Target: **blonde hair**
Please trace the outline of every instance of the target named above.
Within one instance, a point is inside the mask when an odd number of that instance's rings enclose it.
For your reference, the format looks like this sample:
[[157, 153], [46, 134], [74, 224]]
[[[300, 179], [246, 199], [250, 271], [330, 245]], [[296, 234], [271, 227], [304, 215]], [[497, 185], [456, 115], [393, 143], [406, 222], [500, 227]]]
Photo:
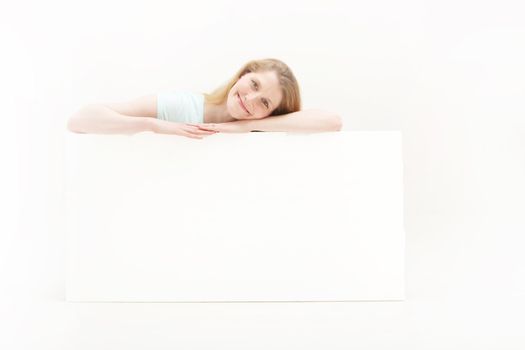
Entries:
[[252, 72], [274, 71], [277, 75], [283, 94], [282, 100], [278, 107], [269, 115], [274, 116], [299, 111], [301, 107], [301, 101], [299, 85], [294, 75], [289, 67], [283, 62], [277, 59], [268, 58], [266, 59], [252, 60], [248, 62], [225, 84], [216, 89], [209, 94], [204, 93], [205, 101], [212, 104], [223, 104], [227, 99], [228, 93], [233, 86], [244, 74]]

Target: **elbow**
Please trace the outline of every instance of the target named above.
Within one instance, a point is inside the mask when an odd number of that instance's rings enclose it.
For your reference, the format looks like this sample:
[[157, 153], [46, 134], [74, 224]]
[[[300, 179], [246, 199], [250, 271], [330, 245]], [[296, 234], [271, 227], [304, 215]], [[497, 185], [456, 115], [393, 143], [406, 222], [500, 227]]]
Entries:
[[343, 126], [343, 122], [341, 117], [337, 115], [335, 115], [330, 118], [329, 127], [329, 131], [341, 131]]
[[85, 115], [83, 115], [83, 114], [85, 110], [81, 109], [76, 113], [69, 117], [68, 121], [66, 126], [69, 131], [76, 133], [87, 133], [86, 128], [87, 125]]
[[67, 124], [67, 130], [77, 133], [83, 133], [83, 132], [80, 127], [78, 119], [76, 116], [72, 116], [68, 119]]
[[77, 133], [86, 133], [86, 115], [92, 113], [93, 113], [93, 107], [96, 105], [88, 105], [81, 108], [73, 114], [68, 118], [66, 127], [69, 131]]
[[76, 126], [76, 122], [74, 118], [75, 117], [70, 117], [67, 122], [67, 126], [66, 124], [67, 130], [68, 130], [72, 132], [78, 132]]

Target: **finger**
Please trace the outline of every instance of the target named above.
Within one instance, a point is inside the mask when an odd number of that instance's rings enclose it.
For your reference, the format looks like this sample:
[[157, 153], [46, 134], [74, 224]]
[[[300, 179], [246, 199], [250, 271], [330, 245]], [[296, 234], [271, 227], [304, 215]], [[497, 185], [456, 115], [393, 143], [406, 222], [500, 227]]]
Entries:
[[210, 135], [216, 133], [215, 131], [205, 130], [204, 130], [197, 128], [185, 128], [184, 130], [187, 132], [194, 133], [192, 134], [206, 135]]
[[199, 124], [195, 125], [200, 129], [207, 130], [216, 130], [216, 125], [211, 123]]
[[183, 131], [182, 135], [187, 137], [199, 139], [202, 139], [203, 137], [198, 135]]
[[216, 132], [220, 132], [217, 130], [212, 128], [208, 128], [200, 127], [197, 129], [203, 131]]
[[190, 131], [196, 134], [205, 135], [211, 135], [217, 133], [217, 131], [212, 131], [197, 129], [198, 130]]
[[207, 123], [196, 123], [198, 124], [192, 123], [184, 123], [188, 126], [199, 128], [206, 128], [207, 126], [209, 127], [213, 126], [213, 124]]
[[198, 126], [189, 125], [184, 129], [189, 130], [202, 130], [213, 131], [213, 130], [206, 128]]

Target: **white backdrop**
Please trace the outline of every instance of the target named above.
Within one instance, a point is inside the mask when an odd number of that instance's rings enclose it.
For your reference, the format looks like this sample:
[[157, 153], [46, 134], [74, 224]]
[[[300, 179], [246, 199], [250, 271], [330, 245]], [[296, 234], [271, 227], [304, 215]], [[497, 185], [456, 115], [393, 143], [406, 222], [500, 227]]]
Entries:
[[[344, 119], [344, 130], [402, 130], [404, 142], [405, 180], [405, 220], [408, 240], [430, 241], [438, 239], [436, 232], [461, 227], [502, 229], [511, 226], [524, 233], [525, 225], [520, 215], [525, 211], [525, 32], [525, 7], [520, 0], [484, 1], [463, 0], [421, 1], [416, 0], [355, 2], [329, 0], [292, 2], [276, 1], [106, 1], [74, 2], [61, 1], [3, 3], [0, 16], [1, 58], [2, 133], [1, 146], [5, 167], [2, 173], [3, 212], [2, 229], [2, 253], [17, 251], [19, 270], [4, 269], [15, 285], [24, 281], [23, 271], [35, 268], [33, 261], [38, 260], [37, 270], [47, 274], [38, 282], [53, 294], [64, 278], [63, 271], [48, 268], [63, 262], [63, 245], [54, 245], [43, 251], [39, 248], [52, 237], [59, 243], [63, 233], [61, 199], [63, 134], [67, 117], [84, 104], [125, 100], [164, 89], [185, 88], [197, 91], [209, 91], [226, 80], [246, 61], [253, 58], [276, 57], [291, 65], [301, 85], [305, 108], [321, 108], [338, 112]], [[13, 255], [2, 254], [4, 267]]]
[[[525, 108], [523, 103], [525, 71], [525, 25], [521, 20], [525, 11], [519, 1], [448, 1], [436, 3], [404, 0], [400, 2], [378, 1], [354, 4], [343, 1], [289, 3], [280, 1], [266, 1], [259, 4], [233, 1], [152, 2], [106, 1], [85, 3], [53, 2], [20, 4], [2, 14], [2, 36], [7, 49], [2, 59], [4, 94], [12, 106], [4, 116], [20, 135], [10, 149], [20, 149], [20, 178], [22, 229], [36, 215], [44, 215], [43, 205], [49, 213], [46, 227], [55, 232], [59, 223], [56, 206], [61, 176], [62, 133], [68, 116], [84, 104], [125, 100], [164, 89], [185, 88], [197, 91], [209, 91], [228, 79], [245, 62], [252, 58], [278, 57], [292, 67], [301, 85], [305, 108], [321, 108], [337, 112], [343, 116], [346, 130], [373, 129], [401, 129], [404, 134], [406, 170], [406, 228], [422, 229], [428, 225], [446, 225], [464, 217], [472, 209], [512, 211], [524, 202], [524, 168]], [[501, 206], [510, 201], [515, 205]]]

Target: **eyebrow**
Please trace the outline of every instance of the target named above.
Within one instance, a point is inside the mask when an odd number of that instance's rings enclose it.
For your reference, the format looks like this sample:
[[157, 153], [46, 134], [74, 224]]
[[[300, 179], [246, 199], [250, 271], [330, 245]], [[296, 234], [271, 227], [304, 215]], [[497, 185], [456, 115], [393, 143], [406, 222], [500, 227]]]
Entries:
[[[262, 86], [259, 79], [255, 77], [254, 78], [257, 82], [258, 83], [260, 88], [262, 88]], [[270, 99], [270, 98], [267, 97], [266, 99], [268, 100], [271, 105], [270, 107], [273, 107], [273, 103]]]

